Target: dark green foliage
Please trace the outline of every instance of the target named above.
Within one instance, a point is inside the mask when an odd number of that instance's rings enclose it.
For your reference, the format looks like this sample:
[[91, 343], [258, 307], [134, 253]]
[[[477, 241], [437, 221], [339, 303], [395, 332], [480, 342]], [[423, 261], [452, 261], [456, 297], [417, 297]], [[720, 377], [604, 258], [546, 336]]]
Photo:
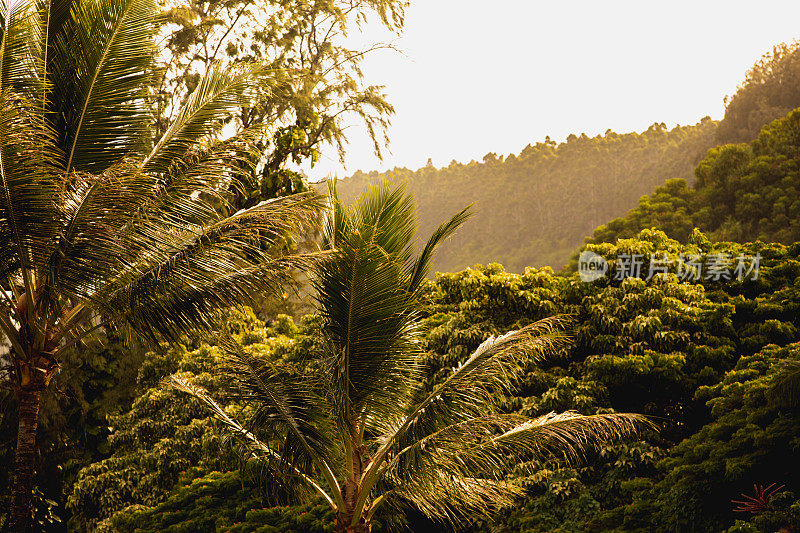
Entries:
[[[177, 485], [184, 484], [215, 470], [235, 469], [238, 464], [237, 456], [224, 448], [219, 436], [213, 429], [212, 418], [203, 405], [176, 391], [159, 386], [162, 379], [177, 372], [192, 376], [210, 391], [216, 392], [222, 384], [215, 376], [223, 360], [218, 347], [202, 344], [194, 348], [176, 345], [161, 353], [149, 353], [140, 368], [137, 383], [139, 395], [129, 411], [111, 418], [109, 422], [112, 430], [107, 446], [113, 451], [111, 456], [82, 470], [71, 490], [69, 505], [74, 514], [73, 527], [93, 527], [97, 520], [106, 518], [123, 507], [134, 504], [154, 505], [164, 500]], [[232, 313], [227, 326], [252, 355], [279, 362], [285, 358], [291, 359], [295, 335], [299, 331], [289, 317], [281, 316], [268, 328], [250, 313]]]
[[266, 507], [255, 487], [243, 481], [238, 472], [221, 473], [213, 472], [178, 489], [168, 501], [153, 507], [131, 506], [99, 526], [98, 531], [152, 533], [212, 533], [217, 532], [240, 533], [248, 532], [267, 533], [329, 533], [333, 531], [334, 515], [327, 505], [311, 503], [292, 507]]
[[[800, 443], [800, 422], [795, 411], [776, 408], [767, 401], [766, 393], [780, 363], [800, 359], [800, 343], [785, 347], [769, 346], [755, 355], [743, 357], [719, 384], [698, 389], [696, 396], [711, 409], [712, 421], [673, 449], [659, 467], [668, 474], [653, 489], [652, 498], [662, 503], [657, 520], [671, 531], [718, 531], [729, 525], [735, 515], [732, 510], [737, 506], [730, 500], [742, 500], [741, 493], [752, 494], [754, 484], [786, 483], [798, 490], [793, 482], [800, 477], [800, 463], [796, 459]], [[799, 515], [787, 519], [795, 528], [800, 524]], [[775, 524], [776, 528], [790, 524], [785, 522]]]
[[[655, 124], [643, 133], [618, 134], [610, 131], [592, 138], [571, 135], [565, 143], [557, 144], [548, 140], [528, 146], [518, 154], [504, 158], [489, 153], [481, 162], [455, 163], [437, 170], [431, 166], [414, 171], [398, 168], [385, 174], [407, 181], [417, 200], [420, 231], [427, 235], [438, 225], [440, 213], [454, 212], [475, 201], [474, 218], [464, 226], [464, 230], [444, 245], [434, 264], [435, 271], [452, 272], [476, 263], [500, 262], [510, 271], [521, 272], [527, 266], [551, 265], [560, 268], [582, 241], [595, 227], [626, 212], [640, 196], [650, 192], [670, 178], [690, 178], [696, 164], [714, 144], [715, 121], [705, 119], [695, 125], [668, 129], [662, 124]], [[344, 199], [351, 202], [378, 174], [357, 172], [351, 177], [340, 181], [338, 187]]]
[[170, 350], [163, 358], [151, 353], [140, 371], [139, 385], [144, 392], [134, 403], [131, 411], [108, 421], [114, 429], [109, 439], [109, 446], [115, 451], [111, 457], [84, 469], [72, 489], [69, 506], [79, 512], [72, 519], [91, 526], [96, 518], [105, 518], [121, 507], [133, 503], [153, 504], [162, 500], [172, 489], [180, 477], [196, 477], [216, 468], [234, 467], [236, 463], [231, 457], [219, 453], [220, 441], [211, 431], [211, 421], [206, 418], [202, 406], [181, 401], [177, 394], [157, 388], [158, 381], [148, 383], [148, 377], [163, 375], [171, 371], [187, 371], [191, 368], [200, 373], [214, 366], [215, 353], [205, 346], [191, 353], [179, 347]]
[[[262, 499], [256, 486], [237, 472], [213, 472], [181, 487], [165, 502], [154, 507], [132, 506], [118, 513], [100, 525], [97, 532], [178, 533], [329, 533], [333, 531], [335, 518], [332, 510], [320, 500], [293, 506], [270, 506]], [[391, 531], [379, 520], [374, 523], [372, 531], [376, 533]]]
[[[519, 396], [507, 398], [507, 408], [532, 416], [555, 409], [573, 408], [585, 413], [630, 409], [655, 416], [662, 430], [644, 440], [605, 447], [582, 469], [566, 469], [557, 464], [521, 464], [517, 471], [528, 487], [528, 499], [490, 524], [476, 524], [477, 530], [508, 531], [659, 531], [668, 526], [674, 531], [687, 531], [687, 522], [677, 523], [689, 501], [696, 506], [688, 518], [699, 532], [731, 528], [736, 519], [780, 525], [793, 524], [790, 495], [775, 501], [776, 508], [757, 516], [734, 513], [730, 499], [752, 491], [752, 484], [787, 483], [787, 490], [797, 491], [792, 474], [778, 475], [782, 462], [797, 454], [797, 412], [768, 405], [765, 396], [770, 377], [761, 377], [756, 390], [743, 389], [748, 397], [738, 396], [741, 406], [730, 400], [708, 401], [734, 391], [727, 383], [775, 373], [795, 347], [777, 348], [799, 340], [800, 314], [800, 246], [722, 243], [712, 244], [700, 234], [693, 234], [689, 245], [682, 245], [659, 232], [645, 231], [635, 238], [590, 248], [612, 260], [620, 253], [710, 253], [721, 250], [734, 254], [763, 255], [758, 281], [682, 283], [672, 276], [645, 280], [581, 282], [576, 275], [562, 277], [545, 270], [527, 269], [522, 276], [505, 273], [497, 264], [438, 277], [431, 290], [428, 372], [432, 381], [487, 332], [526, 323], [548, 313], [569, 313], [576, 317], [575, 347], [544, 369], [526, 369]], [[708, 454], [719, 454], [725, 465], [703, 485]], [[717, 433], [717, 418], [737, 408], [724, 432]], [[749, 367], [753, 360], [762, 365], [761, 375]], [[730, 435], [738, 435], [742, 442], [728, 444]], [[724, 466], [737, 469], [733, 475]], [[758, 406], [758, 414], [748, 412]]]

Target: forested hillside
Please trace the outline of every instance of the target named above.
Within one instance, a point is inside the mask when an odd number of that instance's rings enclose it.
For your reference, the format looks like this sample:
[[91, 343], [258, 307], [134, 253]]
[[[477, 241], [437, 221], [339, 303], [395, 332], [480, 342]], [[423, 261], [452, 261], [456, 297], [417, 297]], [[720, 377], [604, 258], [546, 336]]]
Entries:
[[[429, 166], [418, 170], [396, 169], [388, 173], [398, 179], [407, 181], [417, 200], [420, 227], [423, 234], [434, 229], [441, 213], [453, 212], [470, 203], [475, 203], [475, 215], [455, 237], [444, 246], [434, 265], [436, 271], [455, 271], [477, 263], [500, 262], [510, 271], [520, 272], [527, 266], [551, 265], [558, 268], [567, 262], [571, 254], [594, 228], [608, 220], [624, 214], [639, 198], [670, 178], [690, 178], [694, 167], [714, 144], [716, 123], [707, 118], [695, 125], [668, 129], [662, 124], [654, 124], [646, 132], [619, 134], [609, 131], [602, 136], [571, 135], [566, 142], [558, 144], [549, 140], [528, 146], [518, 154], [505, 157], [490, 153], [481, 162], [457, 163], [439, 169]], [[358, 173], [337, 183], [343, 198], [352, 199], [378, 176], [378, 172]]]
[[792, 110], [800, 106], [800, 42], [796, 41], [792, 43], [782, 43], [776, 46], [759, 60], [746, 75], [744, 82], [739, 86], [735, 94], [726, 99], [726, 111], [717, 131], [717, 144], [749, 142], [756, 138], [762, 127], [773, 120], [783, 117]]
[[590, 242], [614, 242], [617, 238], [629, 237], [647, 227], [658, 227], [674, 238], [685, 242], [695, 227], [707, 232], [713, 239], [743, 242], [757, 240], [768, 242], [792, 243], [800, 240], [800, 142], [800, 109], [766, 126], [757, 139], [749, 144], [725, 145], [713, 149], [697, 168], [695, 186], [690, 186], [685, 180], [674, 179], [640, 199], [638, 206], [625, 217], [616, 219], [596, 229]]

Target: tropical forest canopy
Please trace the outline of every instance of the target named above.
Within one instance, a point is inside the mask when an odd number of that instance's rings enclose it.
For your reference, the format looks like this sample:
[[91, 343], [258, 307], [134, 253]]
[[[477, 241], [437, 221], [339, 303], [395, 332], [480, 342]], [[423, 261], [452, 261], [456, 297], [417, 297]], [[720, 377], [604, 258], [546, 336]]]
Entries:
[[[660, 429], [633, 440], [605, 445], [580, 464], [568, 465], [549, 460], [518, 463], [509, 476], [526, 489], [520, 504], [490, 520], [476, 518], [466, 531], [772, 531], [800, 520], [795, 485], [797, 461], [790, 461], [800, 427], [795, 398], [776, 388], [776, 378], [800, 360], [800, 290], [800, 247], [771, 244], [713, 244], [698, 231], [686, 246], [650, 230], [616, 244], [591, 247], [612, 261], [624, 255], [662, 253], [673, 258], [689, 253], [706, 257], [717, 252], [763, 256], [758, 280], [679, 282], [674, 276], [585, 283], [576, 275], [557, 275], [548, 269], [527, 269], [523, 275], [509, 274], [497, 265], [440, 276], [426, 288], [424, 380], [431, 388], [445, 380], [455, 366], [489, 335], [517, 328], [557, 313], [575, 317], [574, 344], [544, 364], [522, 364], [512, 394], [500, 395], [503, 411], [532, 417], [571, 409], [587, 415], [617, 411], [641, 412], [658, 420]], [[113, 418], [109, 457], [81, 471], [68, 499], [68, 507], [81, 524], [113, 531], [165, 531], [172, 525], [193, 530], [253, 531], [266, 526], [268, 531], [326, 532], [333, 516], [320, 499], [303, 506], [265, 508], [261, 498], [285, 504], [288, 495], [257, 492], [263, 480], [255, 464], [240, 472], [234, 448], [222, 447], [210, 413], [196, 401], [158, 384], [162, 378], [174, 373], [194, 381], [225, 402], [224, 347], [200, 342], [146, 355], [137, 380], [140, 395], [130, 411]], [[249, 314], [231, 316], [230, 327], [249, 354], [272, 361], [286, 377], [302, 373], [322, 344], [319, 319], [310, 316], [297, 323], [283, 315], [267, 325]], [[765, 486], [784, 486], [759, 513], [734, 513], [743, 492], [754, 497], [753, 485]], [[394, 531], [398, 523], [437, 529], [420, 515], [389, 512], [379, 515], [378, 531]], [[226, 411], [236, 414], [242, 408], [231, 402]]]
[[[404, 2], [291, 2], [162, 4], [163, 19], [146, 0], [88, 0], [84, 2], [17, 2], [0, 10], [0, 238], [7, 253], [0, 260], [0, 527], [11, 531], [202, 532], [584, 531], [761, 532], [800, 531], [800, 108], [800, 53], [796, 44], [779, 45], [756, 65], [728, 104], [725, 118], [672, 129], [658, 123], [641, 133], [572, 136], [560, 144], [545, 140], [506, 158], [487, 153], [482, 162], [354, 175], [316, 194], [293, 164], [316, 159], [321, 143], [344, 146], [343, 113], [360, 115], [378, 139], [393, 110], [378, 88], [361, 85], [358, 62], [340, 37], [372, 17], [396, 32], [402, 27]], [[599, 255], [607, 270], [589, 280], [577, 261], [580, 251]], [[302, 307], [288, 304], [302, 274], [311, 287]], [[87, 78], [100, 81], [100, 92], [87, 91]], [[151, 36], [164, 39], [156, 55]]]

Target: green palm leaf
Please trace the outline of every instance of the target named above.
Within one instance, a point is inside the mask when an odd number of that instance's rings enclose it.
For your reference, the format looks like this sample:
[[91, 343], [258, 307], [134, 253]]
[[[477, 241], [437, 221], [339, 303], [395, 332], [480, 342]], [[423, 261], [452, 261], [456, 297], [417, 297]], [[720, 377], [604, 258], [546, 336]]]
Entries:
[[403, 449], [385, 468], [378, 489], [392, 498], [405, 500], [423, 510], [431, 517], [457, 523], [474, 518], [475, 514], [487, 516], [499, 507], [511, 504], [521, 493], [520, 487], [503, 479], [502, 474], [523, 460], [559, 458], [575, 464], [591, 450], [596, 449], [604, 442], [630, 437], [644, 429], [654, 427], [643, 416], [628, 414], [607, 414], [587, 416], [572, 412], [558, 414], [552, 413], [532, 420], [518, 415], [501, 415], [476, 418], [450, 425]]
[[336, 499], [340, 494], [340, 488], [330, 467], [334, 445], [329, 439], [330, 434], [323, 399], [315, 394], [310, 384], [294, 376], [283, 375], [267, 361], [257, 359], [247, 354], [234, 339], [226, 338], [223, 343], [229, 355], [228, 363], [231, 367], [230, 399], [253, 406], [253, 413], [246, 425], [255, 434], [265, 428], [284, 436], [280, 453], [283, 459], [307, 472], [313, 467], [324, 477]]
[[402, 448], [437, 431], [443, 427], [474, 418], [479, 418], [492, 409], [499, 394], [510, 390], [522, 370], [520, 362], [524, 360], [538, 361], [564, 347], [569, 339], [562, 331], [567, 321], [562, 317], [552, 317], [534, 323], [518, 331], [512, 331], [498, 337], [490, 337], [479, 346], [468, 359], [452, 370], [449, 376], [424, 397], [422, 401], [412, 409], [401, 425], [387, 435], [378, 455], [388, 453], [393, 446]]
[[30, 269], [32, 260], [42, 257], [49, 244], [46, 240], [54, 231], [55, 212], [54, 208], [55, 182], [51, 162], [48, 158], [48, 130], [32, 116], [26, 116], [18, 104], [19, 100], [8, 91], [0, 92], [0, 188], [0, 218], [3, 222], [0, 231], [0, 243], [4, 248], [3, 271], [7, 276], [15, 264]]
[[[283, 243], [287, 232], [293, 232], [304, 223], [313, 223], [321, 200], [319, 196], [310, 193], [264, 202], [211, 225], [168, 230], [162, 223], [144, 224], [131, 239], [130, 249], [143, 251], [130, 262], [130, 266], [90, 298], [98, 302], [111, 302], [106, 310], [150, 337], [157, 333], [174, 339], [187, 329], [201, 331], [213, 327], [216, 319], [215, 309], [252, 302], [261, 295], [272, 292], [284, 282], [289, 281], [289, 272], [295, 268], [305, 268], [318, 257], [315, 253], [280, 255], [275, 247]], [[144, 252], [148, 242], [151, 248]]]
[[406, 407], [411, 383], [418, 381], [418, 334], [417, 295], [412, 288], [413, 270], [413, 239], [416, 229], [414, 205], [402, 185], [395, 185], [388, 181], [380, 181], [362, 195], [351, 210], [346, 210], [333, 185], [331, 189], [332, 210], [325, 227], [325, 243], [336, 248], [332, 256], [318, 265], [312, 278], [321, 312], [326, 321], [324, 331], [330, 345], [333, 392], [332, 398], [337, 421], [349, 430], [357, 432], [351, 423], [386, 430], [401, 417]]
[[471, 217], [471, 206], [468, 206], [453, 216], [450, 220], [443, 223], [436, 229], [427, 242], [419, 256], [410, 264], [410, 275], [409, 290], [414, 292], [421, 286], [422, 282], [429, 273], [434, 254], [439, 245], [448, 238], [462, 225]]
[[147, 103], [147, 84], [152, 72], [153, 50], [152, 38], [156, 8], [152, 0], [89, 0], [73, 3], [69, 14], [53, 40], [54, 58], [50, 61], [52, 80], [52, 110], [59, 119], [57, 128], [62, 134], [61, 142], [65, 153], [64, 167], [68, 174], [73, 169], [101, 172], [132, 151], [141, 151], [146, 143], [151, 119]]
[[379, 504], [393, 507], [398, 511], [402, 511], [410, 505], [418, 509], [429, 518], [459, 527], [466, 527], [480, 517], [488, 518], [501, 509], [512, 505], [525, 494], [523, 488], [508, 481], [477, 478], [466, 476], [454, 477], [443, 471], [434, 470], [426, 477], [419, 477], [407, 484], [387, 491], [384, 498]]
[[16, 103], [34, 107], [42, 104], [46, 85], [44, 73], [44, 49], [41, 38], [43, 29], [42, 20], [43, 14], [41, 6], [32, 1], [22, 1], [18, 2], [3, 2], [0, 6], [0, 92], [13, 90], [19, 99]]
[[228, 209], [226, 196], [232, 182], [239, 183], [232, 175], [254, 170], [253, 162], [258, 160], [261, 154], [256, 144], [264, 135], [263, 126], [254, 126], [224, 140], [195, 145], [179, 157], [170, 160], [168, 170], [157, 174], [147, 173], [153, 180], [151, 187], [142, 193], [142, 203], [131, 219], [130, 223], [149, 219], [152, 212], [160, 212], [165, 222], [172, 220], [180, 227], [186, 219], [196, 222], [219, 220]]

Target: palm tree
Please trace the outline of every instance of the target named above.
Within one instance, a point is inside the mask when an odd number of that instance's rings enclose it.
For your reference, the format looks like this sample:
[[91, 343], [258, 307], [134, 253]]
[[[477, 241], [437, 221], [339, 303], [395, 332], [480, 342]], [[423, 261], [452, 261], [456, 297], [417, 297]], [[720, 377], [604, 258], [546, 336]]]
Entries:
[[421, 327], [419, 306], [433, 251], [468, 218], [468, 210], [461, 211], [435, 231], [418, 256], [412, 252], [415, 222], [414, 203], [401, 187], [382, 180], [364, 193], [349, 211], [332, 188], [332, 209], [325, 225], [325, 242], [336, 252], [315, 265], [313, 276], [325, 338], [327, 371], [299, 382], [286, 379], [267, 362], [247, 355], [236, 343], [228, 342], [232, 365], [229, 370], [234, 399], [252, 407], [252, 416], [246, 424], [237, 421], [203, 390], [180, 376], [170, 377], [170, 384], [203, 400], [251, 455], [285, 488], [306, 488], [326, 499], [337, 515], [336, 532], [369, 532], [373, 515], [378, 507], [411, 505], [434, 519], [455, 523], [511, 503], [522, 489], [503, 478], [507, 468], [521, 460], [556, 454], [574, 459], [591, 446], [610, 438], [633, 434], [646, 421], [638, 415], [622, 414], [583, 416], [576, 413], [552, 414], [534, 419], [500, 412], [496, 403], [521, 374], [520, 359], [539, 359], [562, 347], [566, 341], [560, 318], [550, 318], [487, 340], [430, 390], [423, 384], [420, 360]]
[[286, 236], [320, 209], [319, 195], [309, 194], [264, 202], [233, 214], [226, 206], [226, 194], [235, 172], [254, 159], [251, 148], [261, 132], [251, 129], [226, 140], [221, 135], [226, 119], [240, 106], [246, 105], [254, 87], [265, 81], [267, 74], [250, 65], [231, 70], [211, 66], [160, 139], [152, 139], [149, 84], [156, 53], [153, 43], [155, 3], [151, 0], [0, 0], [0, 250], [0, 331], [11, 347], [9, 368], [0, 369], [19, 400], [15, 476], [8, 526], [14, 531], [25, 530], [30, 520], [38, 408], [41, 394], [59, 370], [59, 361], [66, 350], [79, 349], [81, 340], [93, 330], [111, 323], [131, 338], [135, 335], [150, 341], [175, 339], [184, 333], [207, 331], [216, 321], [218, 310], [275, 288], [292, 265], [304, 264], [308, 257], [275, 252]]

